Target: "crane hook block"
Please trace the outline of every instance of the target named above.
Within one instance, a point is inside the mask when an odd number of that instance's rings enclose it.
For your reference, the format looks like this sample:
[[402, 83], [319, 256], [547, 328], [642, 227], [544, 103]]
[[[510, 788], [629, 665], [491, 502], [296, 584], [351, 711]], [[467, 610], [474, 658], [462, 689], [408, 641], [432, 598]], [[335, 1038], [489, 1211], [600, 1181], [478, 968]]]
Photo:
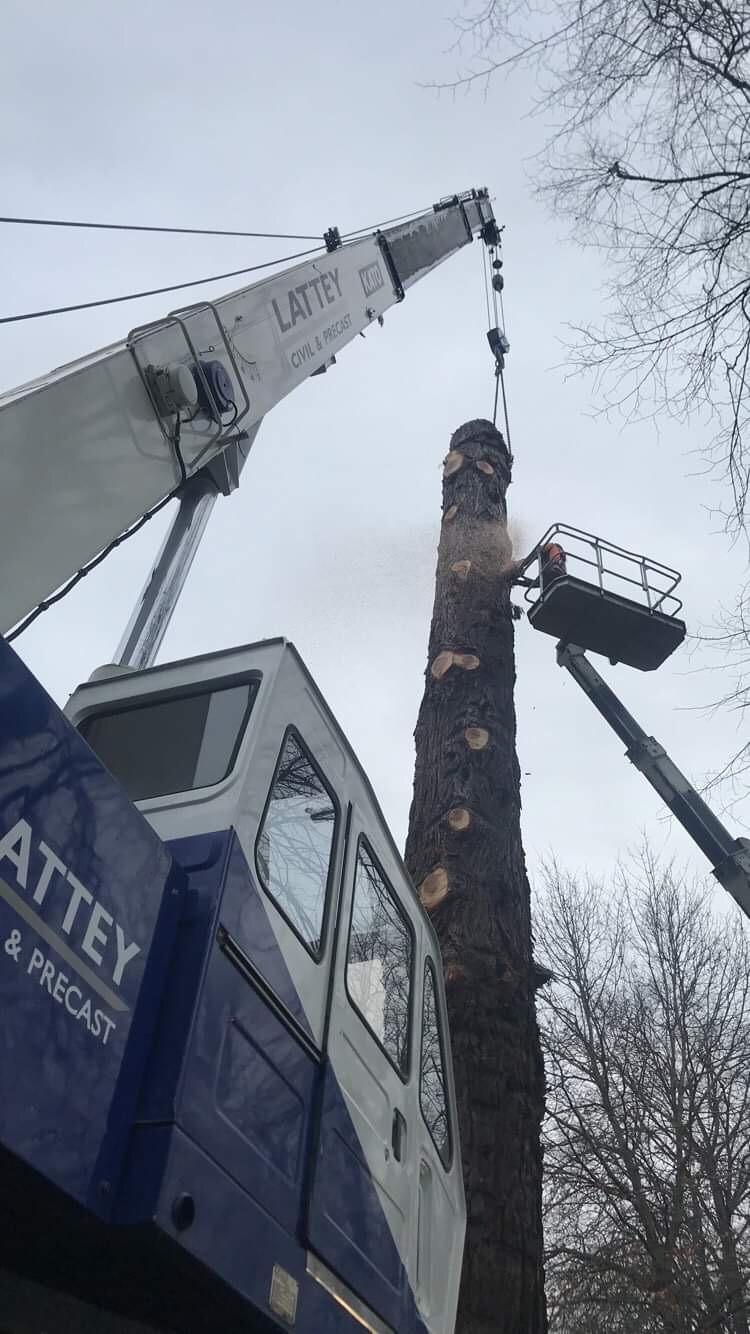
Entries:
[[504, 358], [510, 349], [510, 344], [503, 330], [498, 327], [489, 330], [487, 334], [488, 342], [492, 353], [501, 368], [504, 364]]

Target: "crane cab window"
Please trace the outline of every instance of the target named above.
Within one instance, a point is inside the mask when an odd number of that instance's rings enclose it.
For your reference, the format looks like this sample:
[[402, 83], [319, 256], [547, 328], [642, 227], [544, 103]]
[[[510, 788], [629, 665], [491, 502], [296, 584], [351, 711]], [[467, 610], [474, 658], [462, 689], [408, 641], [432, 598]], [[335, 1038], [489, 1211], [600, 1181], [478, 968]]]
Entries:
[[423, 1117], [444, 1166], [449, 1168], [451, 1157], [451, 1141], [446, 1092], [445, 1075], [444, 1043], [437, 1002], [434, 966], [429, 959], [425, 964], [423, 1002], [420, 1077], [420, 1104]]
[[349, 997], [402, 1077], [408, 1073], [409, 1022], [411, 999], [413, 942], [411, 927], [365, 842], [361, 839], [358, 850], [347, 960], [346, 983]]
[[297, 735], [290, 729], [286, 734], [256, 845], [256, 864], [261, 883], [314, 959], [321, 955], [325, 919], [338, 816], [338, 804]]
[[257, 681], [251, 680], [179, 692], [133, 703], [120, 703], [115, 711], [93, 713], [81, 721], [78, 730], [105, 766], [122, 784], [131, 800], [137, 801], [213, 786], [227, 777], [234, 765], [257, 691]]

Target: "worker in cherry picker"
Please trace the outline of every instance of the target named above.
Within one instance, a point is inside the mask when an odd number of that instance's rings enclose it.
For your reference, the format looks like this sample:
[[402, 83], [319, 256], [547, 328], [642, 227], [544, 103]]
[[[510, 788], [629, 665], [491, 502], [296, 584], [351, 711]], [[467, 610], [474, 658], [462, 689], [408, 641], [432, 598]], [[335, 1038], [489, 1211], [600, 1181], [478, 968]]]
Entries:
[[[512, 563], [507, 567], [513, 583], [518, 582], [522, 583], [527, 587], [541, 587], [542, 592], [555, 580], [567, 575], [565, 550], [558, 543], [550, 542], [532, 551], [524, 560]], [[525, 572], [537, 560], [539, 571], [535, 578], [529, 578]]]
[[555, 580], [565, 576], [567, 572], [566, 567], [566, 557], [563, 549], [558, 543], [552, 542], [546, 544], [539, 549], [540, 567], [540, 581], [542, 593]]

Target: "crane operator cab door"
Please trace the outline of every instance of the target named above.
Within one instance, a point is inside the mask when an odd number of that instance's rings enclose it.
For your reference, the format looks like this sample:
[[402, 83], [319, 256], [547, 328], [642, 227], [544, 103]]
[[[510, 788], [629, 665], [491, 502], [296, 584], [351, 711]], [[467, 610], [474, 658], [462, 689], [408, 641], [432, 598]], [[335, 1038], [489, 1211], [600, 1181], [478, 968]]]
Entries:
[[348, 1275], [350, 1287], [364, 1299], [367, 1328], [453, 1333], [461, 1265], [465, 1216], [462, 1176], [455, 1134], [456, 1115], [439, 953], [436, 938], [387, 833], [366, 783], [354, 783], [327, 1043], [329, 1059], [309, 1212], [309, 1238], [319, 1279], [330, 1284], [335, 1273]]
[[[373, 1330], [451, 1332], [460, 1272], [465, 1210], [455, 1131], [455, 1106], [437, 941], [392, 843], [367, 779], [293, 648], [279, 640], [249, 647], [93, 681], [75, 693], [66, 712], [189, 874], [187, 909], [146, 1084], [142, 1094], [132, 1157], [135, 1181], [122, 1221], [165, 1216], [165, 1230], [173, 1232], [169, 1201], [205, 1178], [197, 1222], [177, 1239], [265, 1314], [284, 1316], [288, 1294], [317, 1320], [329, 1308], [359, 1313]], [[143, 1182], [163, 1140], [166, 1166], [160, 1200], [145, 1199]], [[276, 1271], [288, 1286], [274, 1305]], [[231, 1245], [225, 1219], [235, 1217]]]

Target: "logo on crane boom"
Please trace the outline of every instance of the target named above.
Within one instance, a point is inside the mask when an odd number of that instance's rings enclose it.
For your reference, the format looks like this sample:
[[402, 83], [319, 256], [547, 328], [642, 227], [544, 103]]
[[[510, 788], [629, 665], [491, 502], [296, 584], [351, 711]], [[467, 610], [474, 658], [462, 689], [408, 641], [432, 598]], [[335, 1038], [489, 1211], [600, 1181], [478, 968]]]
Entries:
[[321, 272], [317, 276], [286, 290], [285, 294], [271, 300], [271, 305], [280, 330], [283, 334], [287, 334], [298, 325], [327, 310], [328, 306], [339, 300], [342, 296], [338, 267]]

